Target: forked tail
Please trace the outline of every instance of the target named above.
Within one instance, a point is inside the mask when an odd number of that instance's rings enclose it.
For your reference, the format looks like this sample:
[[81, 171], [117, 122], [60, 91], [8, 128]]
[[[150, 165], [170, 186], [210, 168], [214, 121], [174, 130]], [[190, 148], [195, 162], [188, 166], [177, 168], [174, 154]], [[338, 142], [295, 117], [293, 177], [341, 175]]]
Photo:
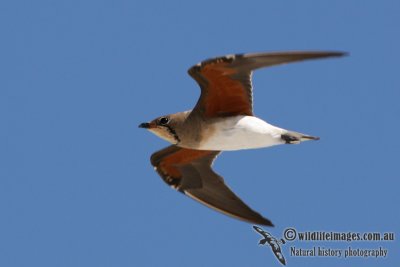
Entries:
[[285, 142], [287, 144], [298, 144], [301, 142], [311, 140], [319, 140], [320, 138], [318, 137], [307, 135], [301, 133], [290, 131], [289, 131], [286, 133], [281, 135], [281, 137]]

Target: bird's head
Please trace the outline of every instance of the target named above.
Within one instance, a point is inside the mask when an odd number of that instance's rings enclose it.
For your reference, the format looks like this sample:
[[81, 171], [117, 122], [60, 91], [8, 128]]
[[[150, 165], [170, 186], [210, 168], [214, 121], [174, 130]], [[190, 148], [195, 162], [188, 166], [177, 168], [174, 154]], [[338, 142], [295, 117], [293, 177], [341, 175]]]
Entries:
[[158, 117], [153, 120], [149, 122], [142, 123], [138, 126], [141, 128], [144, 128], [148, 130], [163, 139], [173, 144], [176, 144], [180, 142], [180, 139], [178, 133], [180, 127], [183, 123], [187, 116], [186, 112], [182, 112], [174, 114], [166, 115]]

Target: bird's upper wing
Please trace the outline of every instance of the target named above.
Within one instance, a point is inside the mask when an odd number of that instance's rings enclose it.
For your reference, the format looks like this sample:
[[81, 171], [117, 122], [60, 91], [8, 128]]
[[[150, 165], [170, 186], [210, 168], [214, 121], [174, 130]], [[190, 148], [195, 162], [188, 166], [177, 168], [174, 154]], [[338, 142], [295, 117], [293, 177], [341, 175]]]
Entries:
[[250, 208], [230, 190], [224, 182], [223, 178], [214, 172], [211, 167], [214, 160], [220, 152], [216, 151], [195, 150], [183, 148], [173, 145], [156, 152], [151, 157], [151, 162], [155, 169], [166, 183], [177, 190], [207, 206], [228, 215], [251, 223], [272, 226], [271, 222]]
[[193, 114], [198, 114], [203, 117], [208, 118], [241, 115], [253, 115], [251, 74], [253, 70], [260, 68], [303, 60], [340, 56], [344, 55], [344, 53], [338, 52], [319, 52], [312, 51], [308, 52], [293, 52], [259, 53], [230, 55], [207, 60], [200, 63], [192, 67], [188, 71], [189, 75], [195, 79], [201, 88], [201, 95], [193, 111]]

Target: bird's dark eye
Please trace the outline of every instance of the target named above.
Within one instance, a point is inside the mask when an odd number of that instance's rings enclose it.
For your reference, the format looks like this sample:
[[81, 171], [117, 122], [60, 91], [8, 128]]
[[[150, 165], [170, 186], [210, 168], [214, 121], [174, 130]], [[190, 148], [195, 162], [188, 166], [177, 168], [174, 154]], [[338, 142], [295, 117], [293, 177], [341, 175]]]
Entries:
[[169, 121], [170, 120], [166, 117], [161, 117], [159, 120], [159, 124], [162, 125], [166, 125]]

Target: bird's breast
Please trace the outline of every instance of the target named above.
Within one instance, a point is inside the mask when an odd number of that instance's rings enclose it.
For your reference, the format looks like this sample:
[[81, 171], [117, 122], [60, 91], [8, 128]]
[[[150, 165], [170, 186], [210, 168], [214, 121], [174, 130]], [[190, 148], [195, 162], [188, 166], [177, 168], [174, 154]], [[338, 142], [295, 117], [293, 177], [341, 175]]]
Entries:
[[234, 116], [236, 117], [221, 118], [210, 122], [204, 130], [202, 139], [197, 148], [203, 150], [234, 150], [258, 148], [276, 145], [285, 143], [280, 136], [288, 131], [272, 125], [254, 116]]

